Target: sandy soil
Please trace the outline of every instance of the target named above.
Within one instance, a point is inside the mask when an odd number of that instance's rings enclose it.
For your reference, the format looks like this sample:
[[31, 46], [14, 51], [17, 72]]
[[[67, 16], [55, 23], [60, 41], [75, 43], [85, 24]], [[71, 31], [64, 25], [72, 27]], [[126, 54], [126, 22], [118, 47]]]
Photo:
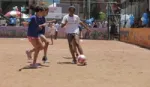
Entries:
[[[59, 40], [55, 41], [53, 46], [51, 45], [49, 46], [48, 53], [49, 63], [43, 64], [37, 69], [29, 69], [31, 68], [22, 69], [22, 71], [17, 71], [20, 69], [25, 67], [29, 64], [26, 57], [25, 52], [25, 50], [32, 47], [28, 41], [27, 39], [14, 38], [14, 39], [1, 38], [0, 41], [0, 87], [150, 87], [150, 52], [149, 50], [132, 45], [116, 41], [106, 41], [84, 40], [82, 44], [84, 51], [85, 54], [88, 59], [88, 65], [86, 66], [79, 66], [71, 64], [69, 63], [73, 60], [70, 59], [70, 54], [68, 48], [67, 40]], [[38, 62], [40, 63], [43, 52], [41, 52], [38, 58]]]

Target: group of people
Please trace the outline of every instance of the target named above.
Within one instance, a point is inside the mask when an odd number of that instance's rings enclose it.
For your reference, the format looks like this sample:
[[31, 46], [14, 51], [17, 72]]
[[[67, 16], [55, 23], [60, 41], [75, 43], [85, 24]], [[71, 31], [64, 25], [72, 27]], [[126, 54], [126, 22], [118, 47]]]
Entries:
[[[43, 62], [46, 62], [48, 58], [47, 57], [47, 51], [49, 44], [49, 42], [45, 35], [45, 27], [48, 26], [51, 28], [53, 28], [53, 23], [57, 22], [55, 21], [57, 20], [46, 21], [45, 17], [48, 13], [49, 10], [48, 7], [44, 6], [36, 6], [34, 9], [34, 10], [36, 13], [36, 14], [31, 16], [29, 21], [28, 22], [24, 22], [24, 24], [28, 25], [27, 37], [33, 47], [32, 49], [26, 51], [27, 56], [30, 61], [32, 58], [32, 53], [34, 53], [33, 58], [33, 63], [29, 65], [32, 67], [36, 67], [39, 65], [36, 63], [38, 56], [39, 52], [42, 50], [44, 51], [44, 55], [42, 59]], [[63, 17], [60, 28], [65, 28], [66, 36], [67, 37], [70, 50], [73, 59], [72, 63], [76, 64], [82, 64], [80, 65], [85, 64], [85, 62], [79, 63], [77, 60], [77, 58], [80, 54], [80, 56], [84, 56], [83, 50], [80, 43], [80, 36], [79, 27], [77, 26], [81, 25], [82, 26], [90, 32], [90, 29], [82, 22], [78, 16], [74, 14], [75, 12], [75, 8], [74, 6], [70, 6], [68, 10], [69, 12], [68, 14]], [[54, 33], [55, 32], [51, 32], [51, 37], [53, 37]]]

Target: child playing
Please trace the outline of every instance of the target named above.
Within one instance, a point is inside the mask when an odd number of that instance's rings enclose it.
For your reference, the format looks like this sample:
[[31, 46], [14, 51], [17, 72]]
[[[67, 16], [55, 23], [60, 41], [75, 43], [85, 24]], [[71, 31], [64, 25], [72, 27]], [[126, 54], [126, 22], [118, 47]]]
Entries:
[[50, 23], [49, 26], [49, 31], [52, 44], [51, 42], [52, 46], [53, 44], [53, 40], [55, 33], [56, 28], [53, 23]]
[[[45, 26], [46, 26], [46, 23], [45, 22], [46, 22], [45, 17], [48, 14], [48, 7], [44, 6], [40, 8], [43, 8], [44, 11], [43, 11], [43, 16], [39, 18], [40, 21], [39, 21], [40, 24], [44, 24], [42, 27], [42, 29], [41, 30], [39, 30], [38, 35], [41, 41], [44, 42], [45, 45], [44, 45], [44, 55], [42, 59], [43, 62], [46, 62], [47, 61], [47, 49], [48, 49], [49, 42], [45, 36]], [[32, 58], [31, 55], [34, 49], [31, 50], [30, 51], [26, 51], [27, 54], [29, 59], [31, 59]], [[55, 21], [48, 21], [48, 22], [55, 22]], [[45, 24], [44, 23], [45, 23]], [[42, 43], [43, 44], [43, 43]]]
[[44, 49], [44, 47], [41, 40], [39, 36], [39, 31], [43, 29], [44, 25], [45, 24], [41, 24], [41, 19], [40, 19], [43, 15], [43, 11], [44, 11], [42, 7], [40, 6], [36, 6], [35, 9], [36, 15], [31, 16], [30, 21], [27, 23], [29, 27], [28, 28], [27, 36], [30, 42], [34, 48], [34, 49], [27, 51], [26, 51], [28, 58], [31, 58], [31, 53], [34, 52], [33, 64], [32, 62], [31, 66], [35, 68], [37, 67], [37, 65], [36, 63], [38, 55], [40, 50]]
[[[43, 62], [46, 62], [47, 60], [47, 51], [49, 43], [49, 42], [45, 36], [45, 25], [42, 30], [39, 31], [39, 36], [42, 41], [42, 43], [43, 41], [45, 45], [44, 50], [44, 55], [42, 59]], [[46, 22], [45, 16], [47, 16], [49, 8], [48, 10], [48, 7], [44, 6], [43, 5], [44, 12], [43, 13], [43, 17], [41, 18], [41, 22], [44, 23]]]
[[79, 39], [80, 41], [79, 34], [79, 29], [78, 24], [80, 24], [86, 28], [84, 29], [87, 29], [89, 33], [90, 31], [90, 30], [81, 20], [80, 22], [80, 17], [79, 19], [78, 15], [73, 14], [75, 13], [75, 7], [74, 6], [70, 6], [68, 10], [70, 12], [68, 14], [64, 16], [62, 21], [61, 26], [62, 28], [65, 27], [68, 41], [69, 46], [71, 54], [73, 59], [73, 63], [76, 64], [77, 64], [76, 55], [75, 57], [75, 53], [76, 49], [75, 51], [74, 47], [77, 47], [79, 51], [80, 54], [78, 55], [85, 55], [83, 53], [83, 49], [82, 48]]

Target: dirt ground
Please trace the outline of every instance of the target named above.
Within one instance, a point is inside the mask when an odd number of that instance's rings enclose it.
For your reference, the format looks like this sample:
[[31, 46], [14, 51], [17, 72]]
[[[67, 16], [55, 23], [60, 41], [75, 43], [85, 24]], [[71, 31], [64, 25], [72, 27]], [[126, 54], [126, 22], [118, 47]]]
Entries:
[[[68, 48], [67, 40], [63, 39], [64, 40], [55, 40], [54, 45], [50, 45], [48, 51], [48, 59], [49, 57], [48, 63], [44, 64], [42, 63], [43, 66], [41, 66], [37, 69], [31, 69], [25, 68], [29, 63], [25, 54], [25, 50], [32, 47], [28, 41], [27, 39], [13, 38], [15, 39], [9, 38], [10, 39], [5, 38], [1, 38], [0, 41], [0, 87], [150, 87], [150, 52], [149, 50], [132, 45], [116, 41], [88, 40], [84, 40], [82, 43], [82, 47], [83, 45], [84, 52], [88, 60], [88, 65], [86, 66], [79, 66], [71, 64], [70, 54]], [[38, 57], [38, 61], [40, 64], [43, 52], [41, 52]], [[22, 72], [18, 70], [22, 68]]]

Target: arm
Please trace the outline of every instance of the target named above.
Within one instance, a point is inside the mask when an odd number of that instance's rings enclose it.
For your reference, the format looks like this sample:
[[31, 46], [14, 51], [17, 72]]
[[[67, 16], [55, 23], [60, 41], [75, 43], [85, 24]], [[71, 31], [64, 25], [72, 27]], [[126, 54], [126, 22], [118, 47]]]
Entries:
[[62, 27], [66, 26], [67, 22], [67, 18], [64, 16], [61, 24], [61, 28], [64, 28]]
[[90, 28], [85, 25], [80, 19], [81, 18], [77, 17], [78, 24], [79, 24], [85, 28], [90, 32]]
[[50, 20], [52, 21], [48, 21], [45, 23], [55, 23], [57, 21], [55, 20]]
[[41, 29], [45, 29], [42, 27], [45, 27], [47, 24], [48, 26], [48, 23], [46, 23], [39, 25], [40, 30]]
[[23, 26], [29, 26], [29, 23], [33, 22], [35, 19], [32, 17], [30, 18], [26, 21], [22, 22]]
[[89, 32], [90, 30], [90, 28], [85, 25], [81, 20], [79, 24], [86, 28]]
[[22, 22], [23, 26], [29, 26], [29, 22]]
[[41, 28], [41, 27], [45, 27], [46, 26], [50, 24], [48, 23], [55, 23], [57, 21], [55, 20], [50, 20], [52, 21], [48, 21], [38, 26]]

